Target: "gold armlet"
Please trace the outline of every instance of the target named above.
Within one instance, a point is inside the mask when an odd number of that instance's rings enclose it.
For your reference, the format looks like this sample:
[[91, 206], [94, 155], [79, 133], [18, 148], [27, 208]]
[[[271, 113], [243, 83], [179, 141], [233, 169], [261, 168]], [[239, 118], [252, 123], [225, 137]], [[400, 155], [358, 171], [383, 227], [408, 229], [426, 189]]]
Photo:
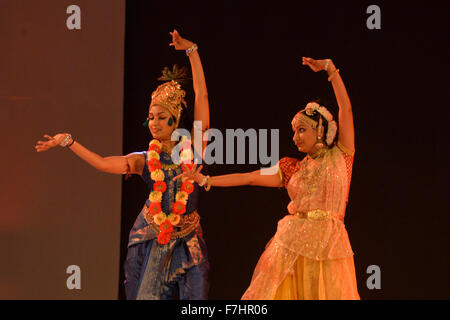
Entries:
[[331, 82], [334, 77], [337, 73], [339, 73], [340, 70], [339, 69], [335, 69], [328, 78], [328, 81]]

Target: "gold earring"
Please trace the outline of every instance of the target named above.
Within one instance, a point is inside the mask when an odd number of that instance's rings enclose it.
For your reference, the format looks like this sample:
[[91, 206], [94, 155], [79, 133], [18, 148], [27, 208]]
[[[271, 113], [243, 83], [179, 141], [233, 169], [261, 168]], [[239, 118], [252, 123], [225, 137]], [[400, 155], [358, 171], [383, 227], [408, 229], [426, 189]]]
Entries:
[[317, 140], [316, 144], [318, 148], [322, 148], [324, 146], [322, 134], [322, 128], [323, 130], [322, 121], [322, 117], [320, 117], [319, 120], [318, 129], [318, 133]]

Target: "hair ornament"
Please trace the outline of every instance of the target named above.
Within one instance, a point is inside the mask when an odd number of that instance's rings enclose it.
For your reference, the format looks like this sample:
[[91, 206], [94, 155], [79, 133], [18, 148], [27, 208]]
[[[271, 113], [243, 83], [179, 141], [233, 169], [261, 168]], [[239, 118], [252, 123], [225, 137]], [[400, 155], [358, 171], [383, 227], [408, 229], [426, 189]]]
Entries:
[[309, 102], [306, 106], [304, 110], [298, 112], [294, 118], [292, 122], [294, 125], [298, 121], [302, 121], [308, 123], [312, 128], [316, 129], [318, 126], [318, 122], [311, 118], [310, 117], [314, 115], [315, 112], [319, 113], [328, 123], [328, 128], [326, 134], [326, 138], [325, 140], [327, 145], [330, 146], [334, 140], [336, 136], [337, 132], [337, 123], [333, 120], [333, 116], [326, 107], [322, 106], [315, 102]]
[[171, 70], [167, 67], [165, 67], [162, 71], [162, 75], [156, 80], [167, 82], [172, 80], [182, 84], [186, 83], [190, 78], [188, 78], [188, 75], [187, 68], [183, 66], [179, 67], [176, 63]]
[[164, 81], [166, 82], [158, 86], [156, 90], [152, 93], [150, 106], [157, 105], [167, 108], [170, 113], [175, 117], [175, 122], [177, 128], [181, 117], [182, 107], [183, 105], [187, 107], [186, 101], [184, 99], [186, 92], [182, 89], [180, 84], [188, 79], [187, 76], [187, 72], [185, 67], [179, 67], [174, 64], [172, 71], [166, 66], [162, 71], [162, 75], [156, 80]]

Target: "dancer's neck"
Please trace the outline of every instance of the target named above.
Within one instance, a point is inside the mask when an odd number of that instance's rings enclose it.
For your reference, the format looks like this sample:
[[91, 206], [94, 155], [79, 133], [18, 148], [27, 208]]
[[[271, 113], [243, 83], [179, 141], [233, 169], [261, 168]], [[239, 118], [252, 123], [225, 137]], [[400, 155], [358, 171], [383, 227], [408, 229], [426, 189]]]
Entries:
[[176, 143], [176, 141], [173, 141], [169, 139], [162, 139], [158, 141], [160, 141], [162, 145], [162, 151], [168, 153], [169, 155], [172, 151], [172, 150]]

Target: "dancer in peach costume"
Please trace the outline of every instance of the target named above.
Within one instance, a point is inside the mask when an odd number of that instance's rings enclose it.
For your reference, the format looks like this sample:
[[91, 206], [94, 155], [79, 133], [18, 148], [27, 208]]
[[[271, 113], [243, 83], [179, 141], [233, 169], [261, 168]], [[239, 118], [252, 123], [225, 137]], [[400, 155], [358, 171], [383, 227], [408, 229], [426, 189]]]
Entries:
[[279, 221], [276, 233], [268, 244], [255, 269], [251, 282], [242, 299], [294, 299], [317, 300], [360, 299], [357, 288], [353, 254], [344, 222], [344, 218], [348, 197], [355, 148], [353, 118], [351, 103], [338, 69], [330, 59], [317, 60], [304, 57], [302, 63], [316, 72], [323, 70], [328, 73], [328, 80], [332, 85], [339, 108], [339, 126], [327, 109], [315, 102], [308, 103], [305, 108], [297, 113], [292, 121], [293, 139], [300, 152], [308, 154], [302, 161], [292, 158], [282, 158], [278, 164], [278, 173], [271, 175], [262, 175], [260, 171], [211, 177], [202, 175], [200, 166], [184, 173], [175, 178], [190, 177], [208, 190], [212, 186], [228, 186], [251, 185], [274, 187], [285, 187], [291, 200], [287, 208], [289, 213]]

